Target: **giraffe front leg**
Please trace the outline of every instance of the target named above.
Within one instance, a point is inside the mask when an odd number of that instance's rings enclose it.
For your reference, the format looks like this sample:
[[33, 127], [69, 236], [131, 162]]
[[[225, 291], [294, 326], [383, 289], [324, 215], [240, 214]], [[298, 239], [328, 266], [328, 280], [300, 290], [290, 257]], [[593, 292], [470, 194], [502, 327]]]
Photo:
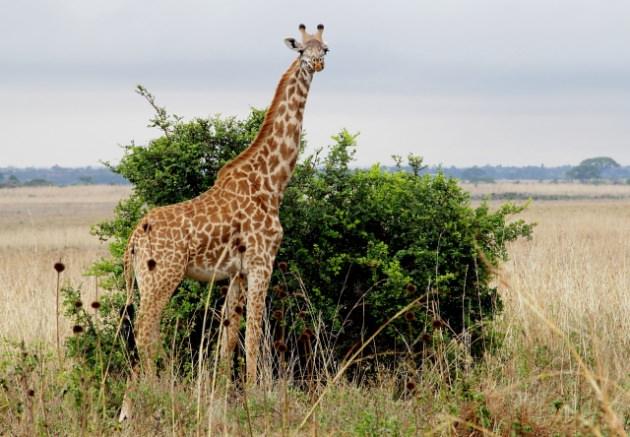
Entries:
[[225, 302], [224, 317], [223, 322], [224, 326], [221, 341], [221, 359], [227, 375], [231, 375], [232, 363], [232, 356], [235, 348], [238, 342], [240, 324], [244, 310], [245, 298], [242, 281], [239, 273], [231, 278], [230, 283]]
[[262, 321], [264, 313], [266, 296], [271, 274], [271, 266], [263, 263], [251, 265], [248, 274], [247, 309], [245, 346], [246, 352], [247, 384], [250, 386], [256, 385], [257, 381], [258, 356], [260, 349], [260, 343], [262, 335]]

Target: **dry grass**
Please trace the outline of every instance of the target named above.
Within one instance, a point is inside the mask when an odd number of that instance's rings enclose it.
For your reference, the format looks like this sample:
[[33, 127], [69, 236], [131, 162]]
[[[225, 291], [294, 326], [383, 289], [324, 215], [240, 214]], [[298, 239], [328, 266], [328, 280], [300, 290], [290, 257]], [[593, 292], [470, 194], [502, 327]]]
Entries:
[[[600, 411], [604, 402], [618, 412], [617, 419], [628, 427], [630, 422], [630, 277], [628, 268], [630, 262], [630, 202], [592, 202], [541, 203], [532, 205], [524, 216], [539, 223], [532, 242], [517, 242], [511, 249], [511, 259], [504, 268], [502, 290], [506, 305], [503, 328], [509, 333], [504, 350], [514, 354], [503, 375], [512, 379], [512, 387], [524, 385], [526, 376], [533, 388], [525, 391], [521, 402], [542, 405], [560, 401], [565, 414], [574, 415], [587, 424], [594, 412]], [[601, 390], [603, 399], [595, 400], [596, 391], [589, 383], [589, 371], [593, 372], [595, 381]]]
[[596, 345], [605, 370], [614, 378], [625, 377], [630, 369], [630, 250], [630, 202], [591, 203], [587, 202], [533, 204], [523, 216], [539, 223], [533, 241], [515, 243], [511, 251], [511, 260], [504, 268], [506, 316], [514, 327], [520, 327], [529, 344], [550, 346], [558, 342], [525, 305], [523, 299], [528, 299], [540, 309], [545, 317], [571, 336], [578, 346], [588, 349]]
[[52, 341], [55, 335], [54, 326], [55, 317], [54, 304], [56, 273], [53, 269], [53, 262], [60, 260], [67, 266], [62, 278], [74, 284], [84, 283], [85, 289], [95, 290], [93, 279], [84, 277], [83, 273], [94, 260], [107, 254], [107, 247], [89, 232], [92, 225], [113, 215], [113, 208], [119, 200], [129, 194], [129, 188], [118, 186], [84, 186], [80, 187], [63, 187], [0, 189], [0, 335], [27, 341], [38, 340]]
[[[431, 367], [417, 373], [417, 387], [413, 396], [395, 400], [396, 378], [386, 373], [370, 387], [357, 387], [341, 381], [331, 388], [304, 430], [295, 431], [314, 401], [300, 392], [284, 389], [281, 384], [243, 395], [219, 396], [219, 401], [209, 409], [208, 393], [204, 391], [203, 432], [211, 416], [214, 434], [247, 435], [251, 426], [255, 434], [270, 435], [312, 433], [323, 435], [479, 435], [492, 432], [502, 435], [611, 435], [630, 424], [630, 201], [571, 201], [563, 202], [534, 202], [523, 216], [538, 223], [533, 240], [516, 242], [511, 248], [511, 260], [504, 266], [498, 281], [506, 307], [495, 329], [505, 334], [500, 349], [477, 366], [460, 374], [461, 382], [449, 387], [440, 383], [440, 373]], [[89, 225], [110, 215], [114, 202], [128, 192], [122, 188], [91, 187], [91, 194], [82, 194], [80, 189], [39, 189], [0, 191], [0, 337], [54, 340], [54, 272], [51, 264], [61, 256], [69, 267], [68, 279], [86, 281], [79, 273], [96, 257], [104, 254], [104, 247], [88, 234]], [[140, 417], [122, 429], [94, 413], [61, 415], [68, 408], [67, 401], [52, 395], [30, 400], [24, 393], [21, 398], [35, 415], [43, 413], [51, 427], [69, 426], [73, 433], [112, 433], [121, 431], [131, 435], [186, 434], [196, 430], [196, 385], [174, 381], [165, 371], [159, 382], [153, 382], [139, 401]], [[565, 186], [558, 183], [526, 187], [547, 194], [586, 192], [598, 198], [607, 193], [630, 193], [630, 188], [617, 186]], [[0, 395], [0, 431], [10, 423], [14, 434], [30, 434], [36, 429], [28, 415], [3, 417], [4, 406]], [[29, 383], [40, 393], [61, 385], [55, 372], [43, 368], [30, 376]], [[504, 188], [515, 191], [514, 184]]]

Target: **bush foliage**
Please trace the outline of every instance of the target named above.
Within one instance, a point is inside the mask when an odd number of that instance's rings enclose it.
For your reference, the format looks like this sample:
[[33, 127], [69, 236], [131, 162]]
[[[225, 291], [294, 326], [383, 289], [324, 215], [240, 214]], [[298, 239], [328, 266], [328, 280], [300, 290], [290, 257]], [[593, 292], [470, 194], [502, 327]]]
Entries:
[[[271, 319], [273, 335], [285, 339], [289, 347], [296, 347], [318, 320], [326, 329], [331, 348], [340, 360], [394, 314], [418, 296], [422, 296], [421, 304], [390, 325], [375, 341], [373, 351], [389, 354], [418, 352], [437, 330], [448, 337], [468, 333], [474, 351], [483, 349], [484, 322], [491, 319], [501, 302], [491, 283], [495, 269], [507, 256], [507, 243], [531, 235], [532, 225], [510, 217], [522, 210], [522, 206], [506, 204], [493, 211], [485, 202], [476, 207], [471, 206], [469, 197], [452, 178], [400, 171], [390, 172], [376, 165], [368, 169], [351, 169], [357, 136], [343, 130], [336, 135], [326, 153], [321, 150], [300, 162], [286, 191], [281, 210], [284, 238], [278, 256], [268, 300], [269, 310], [282, 315]], [[100, 276], [102, 285], [111, 291], [110, 302], [123, 302], [122, 256], [129, 234], [138, 220], [149, 208], [188, 199], [208, 189], [213, 183], [219, 168], [250, 144], [264, 118], [264, 111], [254, 109], [246, 119], [216, 117], [185, 122], [158, 112], [161, 118], [153, 124], [163, 129], [164, 134], [143, 147], [132, 144], [125, 147], [125, 155], [120, 164], [109, 166], [134, 184], [133, 194], [117, 206], [114, 219], [95, 226], [94, 233], [110, 243], [111, 258], [102, 260], [93, 266], [91, 273]], [[207, 287], [192, 280], [185, 280], [176, 292], [163, 318], [165, 345], [177, 345], [180, 356], [193, 357], [198, 347], [198, 333]], [[93, 341], [104, 333], [76, 312], [75, 321], [89, 327], [79, 341]], [[113, 324], [120, 308], [109, 304], [98, 309], [105, 323]], [[81, 346], [71, 343], [71, 355], [80, 356]], [[214, 293], [211, 303], [219, 308], [221, 302], [220, 293]], [[412, 156], [418, 170], [422, 169], [422, 161]], [[115, 341], [107, 341], [112, 348], [117, 347]]]

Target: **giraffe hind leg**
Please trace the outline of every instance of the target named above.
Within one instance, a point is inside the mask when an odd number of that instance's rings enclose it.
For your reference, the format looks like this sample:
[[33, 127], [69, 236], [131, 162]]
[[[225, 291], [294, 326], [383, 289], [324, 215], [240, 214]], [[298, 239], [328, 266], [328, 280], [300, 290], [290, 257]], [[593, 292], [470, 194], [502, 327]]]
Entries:
[[233, 354], [238, 342], [241, 320], [244, 312], [245, 304], [245, 294], [243, 288], [242, 278], [238, 274], [231, 278], [225, 302], [224, 316], [223, 321], [223, 331], [221, 341], [221, 356], [222, 364], [227, 375], [231, 375]]
[[251, 266], [248, 275], [247, 305], [246, 334], [245, 342], [246, 354], [246, 369], [247, 385], [252, 386], [257, 384], [258, 359], [262, 334], [262, 321], [265, 309], [265, 301], [271, 275], [271, 267], [264, 264], [258, 264]]
[[158, 356], [161, 349], [160, 332], [160, 322], [163, 311], [176, 288], [184, 277], [183, 270], [181, 274], [161, 281], [147, 281], [148, 286], [146, 290], [141, 290], [141, 299], [135, 326], [135, 337], [141, 365], [143, 373], [151, 376], [155, 374], [154, 361]]
[[141, 301], [135, 323], [134, 337], [139, 357], [139, 364], [132, 367], [131, 375], [128, 380], [119, 419], [121, 421], [131, 417], [131, 400], [129, 395], [133, 390], [139, 375], [152, 377], [156, 376], [155, 360], [161, 350], [160, 333], [160, 322], [163, 311], [174, 291], [184, 277], [184, 265], [178, 274], [173, 274], [172, 270], [167, 271], [169, 275], [161, 274], [160, 265], [154, 260], [156, 264], [150, 272], [146, 269], [142, 270], [138, 278]]

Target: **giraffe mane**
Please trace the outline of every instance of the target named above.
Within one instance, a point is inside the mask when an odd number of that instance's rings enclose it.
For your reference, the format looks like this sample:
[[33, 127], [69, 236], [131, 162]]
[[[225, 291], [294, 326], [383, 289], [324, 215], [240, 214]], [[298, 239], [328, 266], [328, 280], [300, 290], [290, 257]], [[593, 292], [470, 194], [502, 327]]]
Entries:
[[282, 94], [287, 87], [287, 83], [291, 77], [299, 67], [299, 57], [291, 64], [278, 83], [272, 102], [266, 113], [260, 129], [250, 146], [222, 167], [218, 173], [217, 177], [217, 181], [224, 178], [227, 174], [241, 162], [250, 158], [256, 149], [256, 146], [260, 144], [272, 131], [277, 109], [282, 99]]

